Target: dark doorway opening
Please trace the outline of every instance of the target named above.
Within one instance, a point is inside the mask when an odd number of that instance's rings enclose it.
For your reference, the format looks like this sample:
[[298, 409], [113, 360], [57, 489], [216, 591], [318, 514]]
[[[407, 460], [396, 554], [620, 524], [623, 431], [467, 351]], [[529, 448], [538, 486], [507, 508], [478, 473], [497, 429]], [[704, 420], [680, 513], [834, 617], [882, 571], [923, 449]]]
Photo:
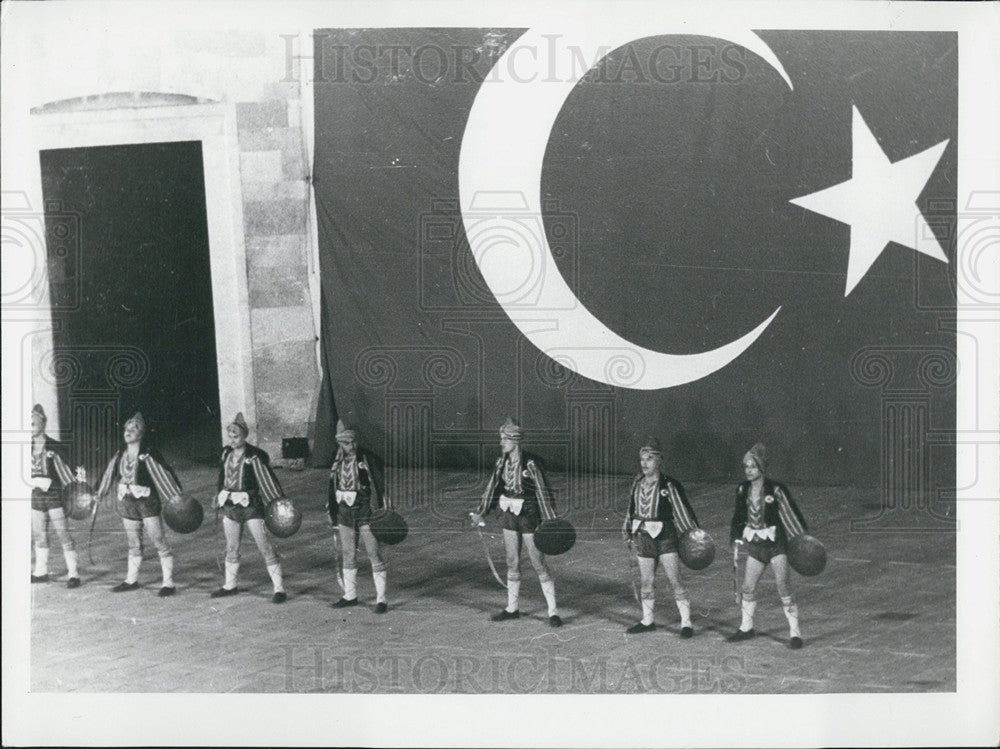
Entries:
[[54, 327], [54, 366], [63, 434], [72, 444], [75, 459], [92, 470], [100, 467], [120, 440], [122, 423], [137, 410], [143, 412], [151, 438], [170, 460], [181, 463], [214, 462], [220, 442], [219, 391], [203, 165], [200, 141], [47, 150], [40, 153], [46, 221], [46, 234]]

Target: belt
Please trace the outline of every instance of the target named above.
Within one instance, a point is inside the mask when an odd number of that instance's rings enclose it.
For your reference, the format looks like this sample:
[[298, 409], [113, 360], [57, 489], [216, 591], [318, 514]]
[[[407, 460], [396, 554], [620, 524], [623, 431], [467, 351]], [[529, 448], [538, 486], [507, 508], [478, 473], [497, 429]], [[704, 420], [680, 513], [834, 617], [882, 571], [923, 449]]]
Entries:
[[757, 539], [764, 539], [774, 542], [776, 539], [776, 526], [771, 526], [761, 529], [755, 529], [748, 527], [744, 527], [743, 534], [744, 539], [751, 542]]
[[510, 498], [502, 494], [499, 501], [499, 506], [502, 511], [509, 511], [516, 515], [520, 515], [523, 506], [524, 500], [523, 498]]
[[248, 492], [223, 490], [218, 494], [218, 504], [221, 508], [227, 501], [231, 502], [234, 506], [240, 506], [249, 507], [250, 499]]
[[636, 533], [640, 528], [644, 530], [654, 539], [662, 532], [664, 523], [662, 521], [658, 521], [639, 519], [632, 519], [632, 534]]
[[46, 492], [50, 489], [52, 482], [52, 478], [41, 476], [31, 476], [31, 484], [33, 488]]
[[150, 496], [150, 488], [143, 486], [134, 484], [118, 483], [118, 496], [119, 500], [123, 499], [128, 492], [135, 498], [145, 498]]
[[336, 492], [336, 497], [338, 502], [344, 504], [348, 507], [353, 507], [356, 501], [358, 491], [347, 491], [338, 489]]

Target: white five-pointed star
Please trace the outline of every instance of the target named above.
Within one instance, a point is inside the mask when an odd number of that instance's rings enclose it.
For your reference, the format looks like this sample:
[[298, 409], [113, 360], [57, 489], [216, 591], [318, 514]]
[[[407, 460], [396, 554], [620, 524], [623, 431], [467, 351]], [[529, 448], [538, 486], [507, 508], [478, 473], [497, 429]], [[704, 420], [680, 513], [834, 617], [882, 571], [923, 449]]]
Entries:
[[931, 242], [917, 240], [934, 236], [916, 203], [947, 145], [948, 140], [892, 164], [857, 110], [854, 106], [852, 132], [852, 179], [839, 184], [792, 200], [791, 203], [850, 225], [851, 236], [845, 295], [849, 295], [875, 262], [889, 242], [895, 242], [947, 263], [947, 257], [936, 238]]

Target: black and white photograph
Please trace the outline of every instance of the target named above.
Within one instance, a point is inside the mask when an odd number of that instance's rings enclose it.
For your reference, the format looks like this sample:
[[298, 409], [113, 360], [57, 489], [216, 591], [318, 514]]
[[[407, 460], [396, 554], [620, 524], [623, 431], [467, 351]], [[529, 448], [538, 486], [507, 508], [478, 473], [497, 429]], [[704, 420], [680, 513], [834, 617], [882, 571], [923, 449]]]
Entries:
[[0, 7], [3, 272], [3, 745], [669, 746], [988, 745], [1000, 742], [1000, 64], [998, 4], [987, 2], [561, 2], [544, 8], [524, 3], [13, 0]]

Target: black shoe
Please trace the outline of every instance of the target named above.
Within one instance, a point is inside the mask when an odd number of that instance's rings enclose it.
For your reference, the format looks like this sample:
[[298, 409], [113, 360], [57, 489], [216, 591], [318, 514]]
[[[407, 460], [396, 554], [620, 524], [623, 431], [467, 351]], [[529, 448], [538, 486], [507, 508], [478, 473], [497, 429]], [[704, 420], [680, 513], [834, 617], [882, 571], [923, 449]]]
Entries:
[[505, 609], [500, 612], [491, 616], [491, 621], [497, 622], [502, 621], [517, 619], [519, 618], [519, 610], [515, 610], [514, 612], [510, 612]]
[[686, 626], [681, 628], [680, 637], [683, 639], [688, 639], [692, 637], [694, 633], [693, 628], [689, 626]]
[[174, 595], [176, 591], [175, 586], [163, 586], [158, 592], [158, 597], [169, 597]]
[[564, 624], [561, 619], [558, 615], [551, 615], [549, 618], [549, 622], [550, 626], [555, 628], [560, 627]]
[[388, 608], [386, 602], [378, 602], [375, 607], [374, 611], [378, 614], [383, 614], [387, 612]]
[[272, 599], [272, 603], [279, 604], [284, 603], [287, 599], [287, 594], [283, 591], [278, 591], [273, 594]]
[[626, 633], [629, 634], [635, 634], [655, 631], [656, 628], [655, 623], [643, 624], [641, 621], [627, 628]]
[[222, 587], [212, 592], [210, 595], [211, 598], [219, 598], [228, 597], [237, 594], [240, 588], [236, 587], [229, 589]]
[[794, 650], [801, 649], [803, 645], [803, 640], [799, 637], [795, 636], [790, 638], [789, 643], [789, 647]]
[[31, 575], [30, 582], [34, 584], [41, 583], [45, 583], [49, 582], [49, 578], [48, 574], [38, 575], [40, 576]]
[[754, 628], [746, 631], [739, 629], [732, 635], [727, 638], [727, 641], [732, 642], [740, 642], [752, 639], [755, 635]]
[[360, 603], [357, 598], [350, 599], [342, 598], [336, 602], [332, 604], [332, 608], [343, 608], [356, 606]]
[[139, 589], [139, 585], [137, 582], [133, 583], [123, 582], [111, 588], [111, 592], [117, 593], [131, 591]]
[[70, 589], [74, 589], [80, 587], [81, 583], [80, 579], [77, 577], [72, 577], [67, 580], [66, 587]]

